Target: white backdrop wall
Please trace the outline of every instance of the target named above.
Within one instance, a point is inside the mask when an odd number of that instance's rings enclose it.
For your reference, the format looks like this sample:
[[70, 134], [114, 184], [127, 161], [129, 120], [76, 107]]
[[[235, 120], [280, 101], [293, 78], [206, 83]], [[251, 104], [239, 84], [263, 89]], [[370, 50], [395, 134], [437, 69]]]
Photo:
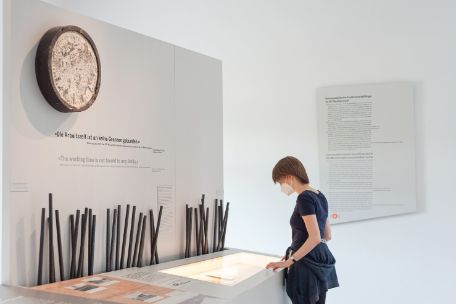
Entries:
[[418, 213], [336, 226], [331, 247], [337, 257], [341, 288], [329, 293], [328, 303], [425, 303], [430, 302], [455, 303], [456, 297], [451, 291], [454, 280], [456, 248], [454, 241], [456, 201], [455, 189], [456, 121], [453, 117], [456, 110], [456, 79], [455, 2], [447, 0], [425, 1], [402, 0], [280, 1], [250, 0], [211, 1], [77, 0], [48, 0], [71, 9], [173, 43], [221, 58], [224, 63], [224, 151], [225, 197], [233, 202], [227, 242], [232, 246], [280, 254], [290, 242], [288, 222], [294, 199], [286, 199], [270, 181], [271, 168], [278, 159], [286, 154], [295, 155], [305, 163], [314, 184], [318, 186], [318, 157], [316, 131], [315, 90], [319, 86], [392, 81], [411, 81], [416, 83], [416, 140]]
[[[2, 27], [0, 33], [0, 68], [3, 70], [3, 34], [3, 2], [2, 0], [2, 4], [0, 7], [0, 26]], [[3, 111], [0, 116], [0, 133], [3, 140]], [[2, 144], [2, 148], [0, 150], [0, 166], [3, 173], [3, 150], [4, 148]], [[3, 174], [1, 174], [0, 177], [0, 197], [4, 196], [3, 195]], [[2, 99], [3, 97], [3, 73], [0, 73], [0, 91], [2, 95]], [[2, 278], [2, 263], [0, 263], [0, 282]], [[2, 233], [2, 223], [0, 222], [0, 235], [4, 235]], [[2, 256], [1, 254], [2, 250], [0, 250], [0, 261], [2, 261]], [[0, 213], [0, 221], [1, 221], [2, 217]], [[1, 240], [0, 243], [1, 245]]]
[[[63, 257], [67, 278], [69, 267], [69, 214], [89, 206], [97, 216], [94, 273], [104, 271], [105, 259], [106, 209], [122, 204], [120, 225], [123, 232], [126, 204], [137, 206], [136, 215], [153, 210], [157, 219], [159, 204], [166, 200], [158, 242], [158, 251], [161, 261], [183, 257], [185, 229], [185, 204], [196, 206], [204, 192], [212, 215], [214, 197], [223, 198], [222, 74], [220, 60], [185, 49], [35, 0], [9, 1], [4, 11], [8, 19], [5, 23], [6, 43], [5, 91], [3, 107], [5, 122], [4, 146], [5, 156], [3, 211], [3, 283], [31, 286], [36, 284], [41, 207], [47, 207], [47, 194], [54, 193], [54, 209], [59, 209], [62, 232]], [[81, 113], [59, 113], [46, 103], [37, 85], [34, 68], [36, 48], [40, 38], [52, 26], [75, 24], [87, 30], [96, 42], [101, 61], [102, 81], [96, 103], [89, 109]], [[138, 144], [113, 143], [103, 139], [108, 137], [126, 138], [139, 140]], [[145, 234], [143, 265], [150, 260], [149, 232]], [[59, 132], [74, 134], [86, 134], [89, 139], [73, 139], [55, 134]], [[47, 261], [43, 272], [47, 273]]]

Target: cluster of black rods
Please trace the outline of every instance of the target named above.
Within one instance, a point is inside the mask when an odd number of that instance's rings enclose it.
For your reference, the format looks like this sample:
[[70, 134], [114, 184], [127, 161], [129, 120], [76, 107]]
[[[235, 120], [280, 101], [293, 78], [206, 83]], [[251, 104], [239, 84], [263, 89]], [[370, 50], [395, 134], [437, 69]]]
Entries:
[[[134, 232], [136, 206], [132, 207], [132, 212], [126, 265], [125, 261], [125, 252], [130, 216], [130, 205], [127, 204], [123, 232], [122, 245], [120, 249], [120, 236], [121, 204], [114, 208], [111, 227], [111, 210], [107, 208], [106, 251], [106, 263], [105, 267], [107, 272], [115, 270], [133, 267], [142, 267], [145, 234], [146, 230], [147, 216], [140, 212], [135, 237]], [[68, 279], [84, 277], [84, 266], [86, 237], [87, 233], [88, 275], [93, 275], [94, 263], [94, 252], [96, 225], [96, 215], [92, 214], [92, 210], [86, 207], [82, 216], [80, 210], [69, 216], [70, 226], [70, 269]], [[39, 250], [38, 272], [37, 285], [43, 285], [44, 242], [47, 235], [49, 247], [48, 253], [49, 257], [49, 283], [56, 283], [54, 249], [54, 214], [57, 240], [60, 281], [65, 281], [65, 276], [62, 247], [62, 237], [59, 210], [53, 210], [53, 195], [49, 193], [49, 209], [48, 217], [46, 217], [46, 208], [42, 208]], [[149, 210], [150, 236], [151, 256], [149, 265], [159, 264], [157, 244], [163, 207], [160, 205], [158, 219], [155, 225], [153, 210]], [[44, 233], [47, 226], [48, 234]], [[78, 251], [78, 237], [80, 239]], [[133, 237], [135, 241], [133, 248]]]
[[[74, 215], [70, 215], [70, 272], [69, 277], [70, 279], [84, 276], [85, 241], [86, 233], [88, 236], [88, 246], [87, 250], [88, 254], [88, 274], [91, 275], [93, 274], [94, 249], [96, 225], [96, 215], [91, 214], [93, 209], [85, 208], [82, 218], [79, 209], [76, 213], [76, 220]], [[49, 272], [49, 283], [56, 283], [54, 249], [54, 211], [55, 213], [55, 225], [57, 236], [57, 245], [59, 268], [60, 281], [65, 280], [65, 274], [62, 247], [62, 237], [59, 210], [53, 210], [53, 198], [52, 193], [49, 193], [49, 213], [46, 219], [46, 208], [42, 208], [41, 217], [41, 225], [39, 250], [38, 273], [37, 284], [42, 285], [44, 254], [45, 229], [47, 223], [49, 251], [48, 249], [49, 264], [48, 266]], [[77, 255], [77, 251], [80, 217], [81, 221], [80, 229], [81, 231], [79, 247], [79, 258]]]
[[[147, 215], [140, 212], [136, 231], [136, 235], [134, 238], [134, 228], [135, 222], [136, 206], [133, 206], [132, 211], [126, 265], [125, 264], [125, 253], [126, 243], [129, 226], [129, 219], [130, 205], [127, 205], [126, 210], [125, 220], [123, 228], [122, 247], [120, 247], [121, 232], [120, 228], [121, 212], [121, 207], [119, 204], [117, 208], [113, 210], [112, 227], [111, 222], [110, 209], [107, 210], [106, 253], [106, 263], [105, 267], [107, 272], [132, 267], [142, 267], [144, 244], [147, 220]], [[149, 210], [150, 236], [151, 256], [149, 265], [158, 264], [159, 260], [158, 256], [157, 243], [162, 215], [163, 207], [164, 206], [160, 206], [157, 222], [155, 226], [153, 210]], [[135, 239], [134, 248], [133, 247], [133, 239]]]
[[[201, 203], [196, 207], [190, 207], [186, 203], [186, 235], [185, 252], [184, 257], [187, 258], [191, 256], [192, 248], [192, 236], [193, 214], [194, 212], [195, 226], [195, 233], [196, 255], [200, 255], [209, 253], [209, 241], [208, 237], [209, 225], [209, 208], [205, 206], [205, 195], [203, 194], [201, 199]], [[222, 200], [215, 199], [214, 218], [212, 250], [214, 252], [224, 250], [225, 246], [225, 240], [230, 202], [227, 202], [225, 211]]]

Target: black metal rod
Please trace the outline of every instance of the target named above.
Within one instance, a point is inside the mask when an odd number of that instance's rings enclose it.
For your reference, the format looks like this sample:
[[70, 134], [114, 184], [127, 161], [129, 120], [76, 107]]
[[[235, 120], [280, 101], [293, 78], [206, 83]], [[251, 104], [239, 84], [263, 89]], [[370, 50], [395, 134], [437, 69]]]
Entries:
[[223, 230], [223, 223], [224, 217], [223, 204], [221, 199], [220, 201], [220, 205], [218, 206], [219, 218], [219, 225], [218, 238], [217, 247], [217, 251], [220, 251], [220, 247], [222, 238]]
[[186, 256], [187, 258], [190, 257], [191, 245], [191, 221], [190, 221], [192, 214], [193, 211], [191, 207], [188, 207], [187, 210], [187, 214], [186, 219], [187, 219], [186, 238]]
[[200, 253], [203, 254], [204, 254], [204, 230], [205, 232], [204, 226], [205, 218], [204, 209], [204, 205], [202, 204], [199, 205], [200, 217], [200, 226], [199, 237]]
[[81, 234], [79, 242], [79, 254], [75, 272], [75, 278], [80, 278], [81, 276], [80, 274], [82, 270], [81, 269], [84, 263], [83, 258], [84, 260], [84, 250], [83, 245], [85, 242], [85, 228], [87, 225], [85, 212], [81, 214]]
[[76, 218], [75, 223], [72, 240], [72, 255], [71, 260], [70, 275], [70, 279], [74, 279], [76, 276], [76, 270], [77, 250], [77, 245], [79, 229], [80, 214], [80, 210], [76, 210]]
[[198, 245], [199, 237], [199, 233], [198, 216], [198, 208], [195, 207], [194, 211], [195, 215], [195, 236], [196, 254], [199, 255], [200, 255], [199, 248], [199, 243]]
[[114, 252], [116, 233], [117, 214], [117, 209], [114, 209], [113, 214], [113, 221], [111, 237], [110, 253], [109, 266], [109, 271], [112, 271], [113, 267], [112, 267], [114, 256]]
[[223, 213], [223, 209], [221, 203], [218, 207], [218, 230], [220, 235], [221, 227], [222, 229]]
[[188, 244], [189, 242], [188, 249], [188, 257], [192, 256], [191, 255], [191, 251], [192, 235], [192, 225], [193, 209], [191, 206], [189, 209], [189, 234], [188, 232], [189, 237]]
[[60, 224], [59, 211], [57, 210], [55, 210], [56, 225], [57, 239], [58, 249], [59, 267], [60, 277], [60, 281], [64, 281], [65, 279], [64, 274], [64, 270], [63, 255], [62, 248], [61, 229]]
[[215, 199], [214, 214], [214, 218], [213, 235], [213, 244], [212, 251], [214, 252], [216, 251], [217, 233], [217, 219], [218, 215], [217, 211], [218, 207], [218, 199]]
[[185, 209], [185, 243], [184, 258], [187, 258], [188, 244], [188, 225], [189, 221], [188, 214], [189, 211], [188, 204], [186, 204]]
[[224, 239], [226, 234], [226, 230], [228, 217], [229, 207], [229, 203], [227, 203], [227, 205], [226, 209], [224, 213], [222, 230], [220, 240], [219, 238], [218, 246], [218, 250], [223, 250], [224, 248]]
[[155, 259], [154, 260], [154, 264], [158, 264], [160, 263], [159, 261], [158, 246], [157, 248], [158, 244], [155, 248], [154, 255]]
[[45, 226], [45, 222], [46, 212], [45, 208], [42, 208], [41, 217], [41, 223], [39, 252], [38, 271], [37, 285], [42, 285], [43, 262], [44, 244]]
[[202, 224], [203, 228], [202, 233], [202, 245], [201, 243], [202, 248], [201, 250], [203, 254], [205, 253], [205, 249], [207, 244], [207, 237], [206, 239], [207, 234], [207, 232], [206, 234], [207, 228], [205, 222], [206, 222], [205, 215], [205, 194], [202, 194], [201, 203], [201, 211], [202, 215], [201, 219], [203, 219]]
[[141, 211], [139, 215], [139, 220], [138, 222], [136, 235], [135, 242], [133, 257], [132, 263], [132, 267], [135, 267], [137, 264], [137, 258], [138, 254], [140, 237], [141, 233], [141, 229], [143, 214]]
[[[49, 283], [53, 283], [51, 282], [51, 278], [50, 267], [51, 269], [50, 263], [50, 259], [48, 262], [49, 265], [48, 266], [49, 271], [48, 282]], [[48, 216], [46, 219], [47, 228], [48, 230], [48, 235], [49, 233], [50, 220]], [[48, 259], [49, 257], [49, 251], [48, 253]], [[48, 237], [49, 239], [49, 236]]]
[[85, 212], [82, 216], [81, 227], [81, 239], [79, 257], [77, 275], [78, 278], [82, 277], [84, 272], [84, 264], [85, 244], [85, 239], [87, 223], [88, 212], [88, 208], [85, 208]]
[[187, 244], [188, 242], [187, 248], [188, 246], [187, 253], [187, 257], [190, 257], [191, 253], [191, 238], [192, 224], [191, 219], [193, 215], [193, 208], [191, 207], [189, 207], [188, 212], [188, 230], [187, 235], [188, 233], [188, 239]]
[[109, 269], [110, 251], [110, 209], [107, 209], [107, 219], [106, 238], [106, 256], [105, 271], [107, 272], [111, 271]]
[[87, 275], [90, 275], [91, 268], [91, 264], [92, 244], [92, 236], [93, 220], [91, 212], [91, 209], [89, 209], [88, 222], [89, 224], [87, 230], [87, 235], [88, 239], [87, 244], [87, 266], [88, 264], [87, 271]]
[[219, 206], [218, 207], [219, 220], [218, 231], [217, 251], [221, 250], [219, 245], [222, 237], [223, 229], [223, 204], [221, 199], [221, 202]]
[[219, 217], [220, 221], [219, 226], [220, 224], [220, 230], [222, 230], [223, 224], [224, 210], [224, 206], [222, 198], [220, 201], [220, 209], [219, 209], [221, 212]]
[[130, 268], [131, 266], [132, 248], [133, 245], [134, 229], [135, 220], [136, 206], [133, 206], [132, 213], [130, 229], [129, 244], [128, 249], [127, 262], [127, 266], [125, 267]]
[[116, 261], [115, 268], [117, 270], [118, 270], [120, 265], [120, 254], [119, 256], [120, 250], [120, 229], [121, 211], [121, 205], [118, 205], [117, 220], [117, 231], [116, 236], [117, 234], [116, 243], [116, 256], [115, 263]]
[[219, 239], [217, 247], [218, 247], [218, 251], [222, 250], [222, 247], [223, 235], [225, 232], [225, 223], [226, 215], [226, 211], [225, 211], [223, 216], [222, 223], [222, 229], [220, 231], [220, 239]]
[[155, 262], [153, 263], [158, 264], [160, 263], [159, 260], [158, 252], [158, 248], [156, 246], [154, 254], [155, 258]]
[[198, 212], [198, 219], [199, 223], [198, 230], [198, 234], [196, 242], [197, 244], [197, 254], [198, 256], [202, 254], [201, 249], [201, 233], [203, 229], [203, 219], [201, 215], [201, 204], [199, 204], [197, 208]]
[[227, 229], [227, 225], [229, 212], [229, 202], [227, 202], [225, 213], [224, 230], [223, 229], [222, 244], [221, 249], [224, 250], [225, 246], [225, 238]]
[[185, 211], [185, 243], [184, 258], [187, 258], [188, 256], [188, 233], [189, 229], [188, 228], [189, 220], [188, 213], [189, 211], [188, 204], [186, 204]]
[[188, 229], [187, 236], [188, 234], [187, 247], [188, 247], [187, 252], [187, 257], [190, 257], [191, 255], [191, 240], [192, 224], [191, 219], [193, 215], [193, 209], [194, 208], [190, 207], [188, 209]]
[[206, 215], [204, 207], [202, 208], [203, 222], [202, 239], [202, 254], [206, 254], [207, 235]]
[[137, 267], [142, 267], [142, 260], [144, 248], [144, 240], [145, 236], [146, 224], [147, 216], [144, 216], [142, 225], [141, 234], [140, 245], [139, 250], [137, 263]]
[[127, 238], [128, 227], [129, 213], [130, 209], [130, 205], [128, 203], [127, 205], [125, 219], [123, 230], [123, 236], [121, 252], [120, 267], [120, 269], [123, 269], [124, 267], [125, 250]]
[[54, 283], [56, 281], [55, 276], [54, 252], [53, 239], [53, 200], [52, 193], [49, 193], [49, 223], [48, 221], [49, 227], [49, 281], [50, 283]]
[[210, 208], [206, 207], [205, 220], [204, 227], [205, 225], [205, 245], [204, 250], [205, 254], [209, 254], [208, 235], [209, 226], [208, 228], [209, 216], [209, 209]]
[[205, 194], [202, 194], [201, 201], [201, 205], [199, 206], [200, 210], [200, 224], [201, 228], [200, 233], [200, 238], [201, 254], [204, 254], [205, 241], [204, 237], [205, 233], [205, 226], [204, 228], [205, 218], [204, 212], [205, 208]]
[[89, 275], [93, 275], [94, 261], [94, 251], [95, 241], [96, 223], [96, 215], [93, 215], [92, 225], [91, 234], [91, 243], [90, 247], [91, 247], [89, 259], [90, 259], [90, 268], [88, 274]]
[[203, 225], [203, 242], [202, 247], [203, 245], [202, 251], [205, 255], [207, 252], [206, 253], [207, 246], [207, 241], [208, 243], [207, 237], [208, 233], [207, 232], [208, 228], [207, 223], [207, 219], [208, 215], [207, 208], [204, 207], [204, 204], [202, 210], [203, 216], [203, 220], [204, 218]]
[[[70, 215], [69, 216], [69, 223], [70, 223], [69, 227], [70, 231], [69, 233], [70, 239], [69, 237], [70, 243], [70, 248], [69, 259], [70, 257], [69, 265], [69, 270], [71, 266], [72, 260], [72, 250], [73, 246], [74, 228], [74, 215], [72, 214]], [[69, 278], [71, 279], [71, 271], [70, 269]]]
[[154, 236], [153, 242], [151, 255], [155, 256], [157, 264], [159, 263], [158, 258], [158, 253], [156, 257], [157, 249], [157, 247], [159, 232], [161, 221], [162, 216], [163, 206], [160, 206], [159, 210], [159, 214], [158, 216], [156, 230]]
[[91, 262], [90, 258], [91, 254], [91, 249], [92, 251], [91, 244], [92, 244], [91, 240], [92, 234], [91, 236], [92, 226], [92, 210], [90, 207], [88, 215], [88, 271], [90, 270], [91, 266]]
[[155, 227], [153, 210], [151, 208], [149, 211], [150, 233], [150, 247], [151, 256], [150, 260], [149, 265], [153, 265], [155, 261], [155, 257], [156, 256], [152, 255], [153, 247], [152, 249], [153, 244], [153, 240], [155, 233]]

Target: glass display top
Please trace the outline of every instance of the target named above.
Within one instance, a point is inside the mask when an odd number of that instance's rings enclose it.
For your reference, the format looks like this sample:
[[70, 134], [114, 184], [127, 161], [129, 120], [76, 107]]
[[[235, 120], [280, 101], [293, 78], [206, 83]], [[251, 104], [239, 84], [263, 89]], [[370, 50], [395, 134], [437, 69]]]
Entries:
[[243, 281], [264, 270], [266, 271], [265, 266], [270, 262], [280, 260], [276, 257], [263, 255], [244, 252], [240, 252], [207, 260], [184, 265], [161, 270], [159, 272], [208, 282], [222, 285], [233, 286]]

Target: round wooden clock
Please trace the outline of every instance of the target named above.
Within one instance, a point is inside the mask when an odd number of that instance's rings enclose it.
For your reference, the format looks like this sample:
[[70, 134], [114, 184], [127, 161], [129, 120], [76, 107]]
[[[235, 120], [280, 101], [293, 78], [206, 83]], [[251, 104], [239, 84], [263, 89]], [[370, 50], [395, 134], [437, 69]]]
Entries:
[[94, 102], [97, 97], [99, 91], [101, 78], [101, 71], [99, 55], [95, 45], [90, 36], [82, 29], [76, 26], [62, 26], [49, 29], [43, 36], [38, 45], [35, 63], [35, 71], [39, 87], [43, 95], [49, 104], [57, 110], [61, 112], [80, 112], [89, 108]]

